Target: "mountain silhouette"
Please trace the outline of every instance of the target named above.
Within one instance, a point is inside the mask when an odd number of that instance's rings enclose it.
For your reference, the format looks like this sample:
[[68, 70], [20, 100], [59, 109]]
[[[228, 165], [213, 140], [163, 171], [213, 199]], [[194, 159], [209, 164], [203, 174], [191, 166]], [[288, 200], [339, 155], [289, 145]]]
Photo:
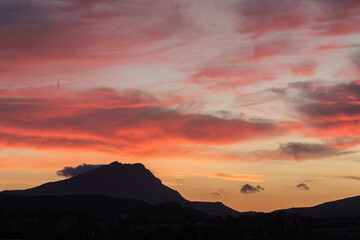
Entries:
[[309, 216], [323, 218], [339, 218], [356, 217], [360, 217], [360, 196], [352, 197], [324, 203], [311, 207], [297, 208], [293, 208], [274, 211], [275, 212], [297, 213], [304, 216]]
[[113, 163], [106, 165], [100, 167], [71, 178], [55, 182], [51, 182], [29, 189], [25, 190], [5, 191], [4, 193], [27, 195], [79, 195], [90, 194], [115, 197], [141, 200], [152, 204], [156, 204], [168, 201], [173, 201], [180, 202], [184, 201], [183, 197], [176, 191], [166, 186], [147, 169], [141, 164], [122, 164], [114, 161]]
[[49, 182], [36, 187], [24, 190], [9, 190], [1, 192], [7, 194], [30, 196], [40, 196], [44, 195], [51, 196], [82, 195], [95, 195], [113, 197], [128, 199], [140, 200], [154, 205], [170, 201], [179, 203], [185, 207], [191, 207], [202, 211], [210, 215], [217, 215], [221, 216], [230, 215], [238, 215], [238, 212], [226, 206], [219, 202], [192, 202], [185, 199], [176, 191], [162, 184], [161, 180], [157, 178], [142, 164], [123, 164], [118, 162], [114, 162], [108, 165], [104, 165], [92, 170], [68, 179], [62, 180], [55, 182]]
[[103, 221], [112, 220], [116, 220], [125, 215], [126, 218], [135, 219], [141, 217], [145, 217], [149, 220], [154, 221], [162, 221], [167, 220], [178, 221], [182, 221], [185, 216], [196, 219], [208, 219], [210, 216], [198, 210], [188, 207], [182, 207], [180, 203], [172, 202], [167, 202], [155, 205], [150, 204], [139, 200], [129, 199], [124, 199], [120, 198], [95, 195], [89, 195], [39, 196], [31, 196], [4, 194], [0, 194], [0, 213], [12, 213], [26, 210], [25, 213], [29, 212], [50, 211], [54, 214], [54, 212], [71, 213], [80, 213], [87, 216], [94, 217]]

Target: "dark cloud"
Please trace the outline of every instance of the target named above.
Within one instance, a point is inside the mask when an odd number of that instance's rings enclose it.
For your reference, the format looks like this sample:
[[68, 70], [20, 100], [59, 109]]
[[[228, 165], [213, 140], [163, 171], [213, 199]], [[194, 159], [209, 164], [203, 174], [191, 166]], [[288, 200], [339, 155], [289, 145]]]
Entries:
[[358, 81], [353, 81], [353, 82], [330, 85], [314, 84], [310, 82], [296, 84], [290, 85], [296, 88], [300, 91], [300, 96], [304, 98], [305, 103], [300, 105], [298, 109], [303, 113], [315, 120], [319, 120], [322, 118], [329, 117], [327, 118], [334, 117], [332, 118], [343, 116], [354, 116], [359, 115], [360, 111], [360, 106], [359, 102], [360, 98], [360, 85]]
[[95, 164], [97, 165], [83, 163], [82, 165], [79, 165], [75, 167], [69, 167], [67, 166], [65, 167], [61, 170], [57, 171], [57, 175], [60, 176], [70, 178], [84, 173], [97, 168], [104, 165], [99, 164]]
[[301, 183], [295, 186], [297, 187], [297, 188], [301, 190], [310, 190], [310, 189], [305, 183]]
[[[305, 106], [301, 109], [310, 116], [318, 115], [325, 116], [331, 116], [339, 113], [350, 114], [359, 113], [349, 108], [352, 106], [356, 107], [360, 98], [360, 85], [358, 81], [351, 81], [353, 82], [335, 84], [317, 83], [312, 82], [300, 82], [289, 84], [289, 89], [294, 89], [298, 90], [298, 97], [303, 98], [305, 102]], [[324, 110], [317, 113], [316, 106], [322, 106], [322, 108], [328, 107], [329, 108]], [[310, 106], [308, 112], [306, 106], [308, 103], [312, 103]], [[327, 113], [326, 110], [333, 110]], [[313, 112], [311, 106], [313, 106]], [[344, 109], [341, 111], [342, 107]]]
[[317, 159], [327, 157], [331, 157], [346, 154], [354, 153], [356, 151], [347, 151], [337, 146], [330, 145], [324, 144], [310, 143], [290, 142], [285, 144], [280, 144], [278, 149], [273, 151], [269, 150], [260, 150], [253, 152], [253, 157], [257, 160], [292, 160], [299, 161], [311, 159]]
[[281, 91], [276, 91], [276, 93], [282, 96], [287, 101], [292, 104], [299, 114], [302, 122], [299, 122], [299, 127], [303, 127], [307, 135], [326, 137], [345, 137], [349, 136], [353, 137], [360, 136], [359, 123], [360, 125], [360, 81], [353, 81], [345, 83], [334, 84], [309, 82], [300, 82], [289, 84], [288, 88]]
[[245, 184], [240, 190], [241, 193], [246, 194], [256, 193], [257, 192], [264, 191], [265, 189], [258, 185], [255, 187], [248, 184]]
[[310, 159], [328, 157], [349, 153], [350, 152], [345, 152], [340, 149], [332, 148], [326, 146], [326, 145], [321, 144], [307, 143], [292, 142], [285, 144], [281, 144], [278, 151], [279, 151], [281, 155], [290, 155], [296, 160]]

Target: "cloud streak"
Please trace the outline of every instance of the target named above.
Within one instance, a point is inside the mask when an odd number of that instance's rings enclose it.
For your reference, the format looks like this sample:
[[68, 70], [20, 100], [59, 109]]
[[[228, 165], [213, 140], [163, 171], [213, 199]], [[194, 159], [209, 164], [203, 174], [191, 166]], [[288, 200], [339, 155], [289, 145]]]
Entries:
[[344, 1], [333, 0], [327, 1], [317, 0], [308, 2], [296, 0], [291, 2], [284, 0], [278, 0], [269, 2], [265, 2], [260, 0], [244, 0], [236, 3], [234, 9], [238, 12], [243, 24], [239, 28], [239, 32], [251, 34], [253, 38], [258, 38], [266, 34], [275, 32], [296, 30], [307, 29], [312, 31], [314, 35], [327, 36], [341, 36], [356, 33], [360, 31], [358, 15], [360, 11], [360, 5], [356, 0]]
[[77, 93], [69, 92], [63, 92], [52, 96], [49, 92], [42, 95], [18, 97], [17, 93], [4, 91], [1, 93], [0, 104], [1, 115], [6, 116], [0, 119], [0, 133], [2, 137], [0, 142], [2, 146], [37, 148], [78, 148], [91, 151], [125, 152], [130, 153], [135, 150], [150, 151], [159, 148], [155, 146], [175, 146], [183, 144], [218, 145], [232, 144], [281, 133], [282, 131], [275, 123], [267, 120], [238, 118], [229, 119], [207, 114], [186, 113], [176, 108], [178, 102], [171, 100], [161, 100], [142, 92], [118, 92], [107, 89], [94, 89], [84, 92]]
[[333, 178], [347, 179], [351, 180], [360, 181], [360, 177], [358, 176], [337, 176]]
[[[99, 1], [80, 1], [74, 0], [49, 2], [45, 1], [20, 1], [2, 1], [0, 8], [2, 19], [0, 27], [0, 35], [4, 36], [0, 41], [0, 49], [4, 49], [6, 54], [1, 56], [0, 61], [10, 63], [9, 60], [17, 63], [30, 64], [38, 64], [47, 61], [92, 61], [109, 63], [119, 56], [118, 51], [129, 57], [131, 49], [134, 55], [135, 48], [142, 48], [175, 34], [183, 23], [178, 11], [180, 6], [173, 1], [162, 1], [155, 3], [145, 0], [137, 0], [130, 3], [124, 3], [112, 0]], [[123, 26], [122, 31], [113, 31], [112, 26]], [[150, 5], [153, 10], [150, 14], [147, 10]], [[106, 26], [100, 31], [96, 30], [101, 26]], [[157, 19], [156, 15], [163, 16]]]
[[301, 161], [305, 160], [318, 159], [354, 153], [354, 151], [349, 151], [345, 149], [329, 146], [325, 144], [310, 143], [292, 142], [288, 142], [290, 143], [280, 144], [277, 150], [258, 150], [249, 155], [250, 157], [256, 160], [290, 160]]
[[261, 175], [251, 175], [245, 174], [234, 174], [216, 173], [218, 174], [214, 174], [215, 179], [216, 178], [235, 181], [240, 181], [257, 182], [261, 182], [263, 181], [258, 178], [263, 176]]

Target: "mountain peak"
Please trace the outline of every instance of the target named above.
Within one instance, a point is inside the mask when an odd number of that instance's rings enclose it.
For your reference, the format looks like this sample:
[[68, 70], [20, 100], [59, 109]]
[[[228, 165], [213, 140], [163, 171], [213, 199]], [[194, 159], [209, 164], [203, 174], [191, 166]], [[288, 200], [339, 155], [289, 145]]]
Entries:
[[146, 169], [144, 165], [141, 163], [132, 163], [134, 164], [128, 163], [121, 163], [117, 161], [115, 161], [107, 165], [103, 165], [105, 166], [114, 167], [128, 167], [139, 168], [139, 169], [141, 168]]
[[115, 166], [121, 164], [122, 166], [122, 163], [117, 162], [119, 161], [115, 161], [109, 164], [111, 166]]
[[133, 187], [137, 187], [141, 188], [141, 185], [158, 184], [162, 185], [161, 180], [155, 177], [150, 170], [147, 169], [143, 164], [139, 163], [129, 164], [131, 163], [120, 163], [116, 161], [106, 165], [104, 165], [98, 168], [92, 170], [86, 173], [73, 177], [74, 178], [85, 178], [83, 177], [89, 178], [96, 179], [100, 182], [105, 185], [110, 184], [116, 182], [121, 185], [130, 185]]
[[139, 163], [132, 164], [126, 163], [120, 163], [116, 161], [109, 164], [98, 167], [94, 169], [71, 178], [55, 182], [46, 183], [37, 187], [25, 190], [6, 191], [5, 193], [12, 194], [26, 195], [30, 196], [39, 195], [96, 195], [114, 197], [139, 200], [152, 204], [157, 204], [170, 201], [179, 203], [182, 205], [196, 208], [212, 215], [235, 215], [238, 213], [219, 202], [215, 203], [199, 202], [191, 202], [185, 199], [176, 191], [162, 184], [161, 180], [155, 177], [151, 171], [146, 168], [143, 164]]
[[27, 195], [79, 195], [90, 194], [124, 198], [141, 200], [152, 204], [156, 204], [168, 201], [182, 202], [186, 200], [176, 191], [162, 184], [161, 180], [157, 178], [141, 163], [129, 164], [124, 164], [116, 161], [106, 165], [104, 165], [84, 173], [71, 178], [55, 182], [46, 183], [37, 187], [25, 190], [17, 191], [6, 191], [9, 193]]

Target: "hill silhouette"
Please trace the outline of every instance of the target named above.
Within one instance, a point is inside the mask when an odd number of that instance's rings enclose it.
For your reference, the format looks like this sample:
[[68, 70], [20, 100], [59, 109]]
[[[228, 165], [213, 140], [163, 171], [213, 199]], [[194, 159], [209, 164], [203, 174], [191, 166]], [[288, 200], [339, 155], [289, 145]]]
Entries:
[[4, 193], [27, 195], [73, 195], [90, 194], [115, 197], [141, 200], [153, 204], [157, 204], [168, 201], [182, 202], [184, 199], [178, 192], [166, 186], [147, 169], [141, 164], [122, 164], [114, 161], [113, 163], [106, 165], [100, 167], [71, 178], [55, 182], [49, 182], [33, 188], [24, 190], [4, 191]]
[[92, 170], [68, 179], [62, 180], [55, 182], [49, 182], [36, 187], [24, 190], [9, 190], [1, 192], [6, 194], [30, 196], [59, 196], [82, 195], [94, 195], [139, 200], [153, 205], [168, 202], [168, 201], [180, 203], [184, 207], [191, 207], [202, 211], [208, 214], [221, 216], [230, 215], [238, 215], [238, 212], [226, 206], [219, 202], [192, 202], [185, 199], [176, 191], [162, 184], [161, 180], [157, 178], [147, 169], [141, 164], [125, 164], [114, 162], [108, 165], [104, 165]]
[[167, 202], [154, 205], [138, 200], [128, 199], [123, 199], [119, 198], [94, 195], [79, 195], [57, 196], [31, 196], [4, 194], [0, 194], [0, 207], [6, 212], [13, 212], [19, 209], [25, 209], [28, 211], [38, 211], [43, 209], [57, 211], [67, 211], [76, 212], [103, 220], [116, 220], [125, 214], [126, 218], [133, 218], [144, 217], [153, 221], [162, 221], [170, 219], [173, 221], [182, 221], [185, 216], [198, 219], [205, 219], [209, 217], [207, 214], [189, 207], [182, 207], [179, 203], [173, 202]]
[[352, 197], [324, 203], [322, 204], [311, 207], [296, 208], [286, 209], [274, 211], [274, 212], [297, 213], [304, 216], [307, 216], [323, 218], [353, 218], [360, 217], [360, 196]]

